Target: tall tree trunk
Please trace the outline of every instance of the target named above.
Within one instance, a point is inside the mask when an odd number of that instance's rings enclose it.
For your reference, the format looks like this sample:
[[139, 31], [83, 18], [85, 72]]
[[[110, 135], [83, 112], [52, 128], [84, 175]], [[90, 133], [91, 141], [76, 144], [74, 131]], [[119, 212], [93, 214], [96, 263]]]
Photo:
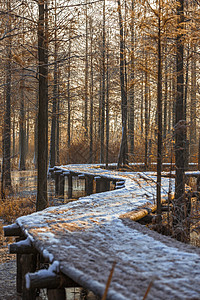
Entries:
[[[37, 168], [38, 152], [38, 113], [37, 113], [34, 125], [34, 157], [33, 162], [34, 160], [34, 166], [36, 170]], [[38, 105], [37, 106], [38, 108]]]
[[157, 147], [157, 213], [160, 217], [161, 215], [161, 182], [162, 162], [162, 64], [161, 43], [161, 5], [160, 0], [159, 0], [158, 27], [158, 68], [157, 89], [157, 104], [158, 124]]
[[135, 53], [134, 55], [135, 49], [135, 38], [134, 19], [134, 10], [135, 0], [132, 0], [131, 20], [131, 69], [130, 78], [131, 82], [130, 82], [129, 101], [129, 107], [130, 107], [129, 111], [130, 117], [129, 115], [129, 120], [130, 140], [130, 153], [133, 154], [134, 152], [134, 131], [135, 123], [134, 125], [135, 120], [134, 115], [134, 101], [135, 103], [134, 97], [135, 99], [134, 90], [135, 70]]
[[60, 164], [60, 105], [59, 88], [59, 67], [57, 70], [58, 74], [57, 77], [58, 75], [57, 82], [57, 107], [56, 124], [56, 164]]
[[47, 164], [48, 142], [48, 133], [47, 135], [48, 129], [48, 83], [47, 79], [48, 73], [47, 61], [48, 63], [47, 46], [47, 34], [45, 35], [45, 8], [47, 8], [47, 2], [44, 0], [39, 0], [38, 4], [39, 8], [38, 36], [38, 48], [39, 70], [39, 100], [38, 123], [38, 177], [37, 194], [36, 211], [41, 210], [47, 207], [48, 203], [47, 192]]
[[[11, 152], [10, 154], [11, 148], [11, 45], [12, 47], [11, 37], [8, 37], [7, 43], [6, 46], [7, 57], [6, 68], [6, 89], [5, 93], [6, 101], [5, 106], [4, 123], [3, 144], [3, 161], [2, 168], [1, 189], [1, 195], [2, 199], [5, 198], [5, 189], [11, 187], [11, 169], [10, 164]], [[8, 32], [11, 32], [11, 23], [10, 16], [9, 11], [10, 13], [11, 7], [10, 0], [8, 0], [7, 3], [8, 20], [7, 24], [7, 28]]]
[[13, 140], [12, 147], [13, 151], [12, 149], [12, 156], [15, 157], [15, 145], [16, 143], [15, 138], [16, 140], [15, 131], [15, 123], [16, 121], [15, 112], [13, 109], [13, 118], [12, 129], [13, 133], [12, 131], [12, 138], [13, 136], [12, 140]]
[[141, 93], [140, 91], [141, 97], [140, 110], [140, 114], [141, 130], [141, 137], [143, 136], [144, 126], [143, 110], [144, 104], [144, 93], [143, 89], [144, 85], [144, 74], [142, 70], [142, 74], [141, 87]]
[[101, 108], [101, 115], [100, 113], [101, 118], [100, 125], [101, 123], [100, 136], [100, 162], [103, 163], [104, 163], [104, 145], [105, 127], [105, 0], [103, 2], [103, 24], [102, 43], [102, 89]]
[[71, 54], [71, 32], [70, 34], [71, 27], [69, 30], [69, 36], [68, 53], [68, 64], [67, 87], [67, 95], [68, 113], [68, 122], [67, 135], [68, 153], [68, 164], [69, 162], [69, 155], [71, 140], [71, 98], [70, 89], [71, 65], [71, 58], [70, 60]]
[[185, 144], [185, 140], [186, 124], [184, 118], [184, 63], [184, 55], [183, 34], [184, 24], [183, 26], [184, 18], [184, 0], [177, 0], [177, 27], [176, 50], [176, 56], [177, 78], [177, 83], [176, 106], [176, 114], [175, 137], [175, 160], [176, 168], [175, 189], [174, 210], [173, 223], [175, 236], [179, 240], [185, 241], [185, 231], [184, 224], [185, 214], [184, 210], [185, 194], [185, 178], [184, 174]]
[[29, 145], [30, 129], [30, 110], [29, 103], [28, 101], [27, 106], [25, 106], [25, 111], [27, 111], [27, 116], [25, 115], [26, 120], [25, 125], [26, 123], [25, 138], [25, 160], [29, 153]]
[[[108, 44], [107, 47], [107, 70], [106, 75], [107, 87], [106, 92], [107, 90], [106, 97], [106, 166], [108, 166], [109, 154], [109, 88], [110, 90], [109, 81], [109, 46]], [[108, 38], [108, 43], [109, 45], [109, 36]]]
[[93, 163], [93, 124], [93, 110], [94, 102], [93, 104], [94, 98], [94, 82], [93, 65], [93, 31], [92, 22], [92, 18], [90, 18], [90, 81], [91, 79], [90, 88], [90, 152], [89, 163]]
[[148, 84], [148, 79], [147, 62], [147, 53], [145, 53], [145, 100], [144, 106], [145, 104], [145, 170], [149, 169], [148, 168], [148, 144], [149, 126], [149, 118], [148, 109], [149, 105], [148, 96], [148, 89], [149, 91]]
[[167, 111], [168, 95], [168, 67], [167, 50], [167, 40], [166, 38], [165, 45], [165, 59], [164, 68], [165, 72], [164, 83], [164, 119], [163, 130], [163, 134], [164, 138], [166, 138], [167, 132]]
[[[20, 128], [19, 133], [19, 149], [20, 157], [19, 166], [19, 170], [25, 170], [25, 164], [26, 158], [25, 160], [26, 152], [26, 123], [25, 125], [26, 120], [25, 120], [24, 93], [25, 89], [24, 88], [24, 69], [22, 69], [22, 72], [20, 84], [20, 97], [21, 95], [20, 104], [20, 114], [19, 123], [20, 121], [19, 128]], [[24, 50], [22, 50], [22, 61], [24, 61]], [[22, 38], [22, 42], [24, 45], [24, 34], [23, 32]], [[24, 31], [24, 21], [22, 21], [23, 23], [22, 22], [23, 29]]]
[[56, 129], [57, 109], [57, 87], [58, 89], [57, 82], [58, 69], [57, 60], [57, 24], [56, 5], [56, 0], [55, 2], [55, 19], [54, 28], [55, 26], [54, 35], [54, 40], [55, 38], [54, 45], [54, 74], [53, 93], [53, 100], [52, 111], [51, 130], [50, 150], [49, 167], [51, 168], [55, 166], [56, 162]]
[[86, 37], [85, 44], [85, 114], [84, 118], [85, 134], [86, 138], [88, 135], [88, 11], [87, 0], [86, 1], [85, 10], [86, 24], [85, 33]]
[[26, 141], [25, 124], [25, 119], [24, 102], [24, 72], [22, 69], [22, 75], [20, 85], [21, 96], [20, 105], [20, 116], [19, 123], [20, 121], [19, 143], [20, 160], [19, 163], [19, 170], [25, 170], [25, 164], [26, 146]]
[[124, 32], [122, 19], [121, 6], [120, 0], [118, 0], [118, 9], [119, 17], [120, 37], [120, 75], [121, 95], [121, 102], [122, 122], [122, 136], [120, 150], [118, 160], [118, 166], [119, 168], [122, 164], [126, 165], [128, 162], [128, 155], [127, 134], [127, 92], [125, 84], [125, 74], [124, 69], [125, 65], [124, 48]]
[[195, 56], [196, 50], [196, 46], [193, 46], [193, 55], [191, 59], [191, 97], [190, 116], [190, 159], [192, 162], [192, 157], [194, 156], [196, 152], [196, 148], [195, 148], [197, 140], [196, 125], [196, 100], [197, 102], [196, 95], [197, 88], [196, 64], [196, 54]]

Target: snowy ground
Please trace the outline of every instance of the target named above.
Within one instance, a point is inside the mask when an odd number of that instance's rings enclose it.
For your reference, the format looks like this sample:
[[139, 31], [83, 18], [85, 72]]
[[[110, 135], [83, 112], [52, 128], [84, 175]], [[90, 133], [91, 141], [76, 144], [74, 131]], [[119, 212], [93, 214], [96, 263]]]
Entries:
[[[154, 204], [156, 191], [155, 177], [151, 174], [123, 172], [110, 172], [95, 167], [78, 165], [80, 166], [65, 166], [61, 169], [93, 174], [125, 180], [125, 187], [119, 190], [96, 194], [82, 198], [78, 201], [62, 206], [49, 208], [41, 212], [18, 218], [17, 222], [37, 249], [52, 262], [58, 261], [57, 268], [77, 282], [100, 296], [102, 296], [113, 262], [116, 262], [114, 273], [107, 299], [119, 300], [136, 299], [142, 299], [150, 282], [153, 283], [147, 299], [200, 299], [200, 250], [180, 243], [150, 231], [142, 226], [129, 220], [120, 218], [120, 216], [148, 203]], [[169, 179], [165, 178], [162, 182], [163, 197], [169, 190]]]

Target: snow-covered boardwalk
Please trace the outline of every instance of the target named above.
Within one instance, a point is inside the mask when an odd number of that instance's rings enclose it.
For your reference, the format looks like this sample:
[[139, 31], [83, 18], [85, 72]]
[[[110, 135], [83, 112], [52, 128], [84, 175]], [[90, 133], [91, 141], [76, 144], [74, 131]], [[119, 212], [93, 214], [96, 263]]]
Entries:
[[[154, 204], [155, 198], [155, 190], [154, 176], [142, 178], [140, 174], [112, 172], [88, 166], [63, 166], [62, 169], [76, 171], [84, 174], [88, 173], [120, 179], [125, 182], [124, 188], [117, 190], [91, 195], [69, 204], [57, 207], [51, 207], [31, 215], [18, 218], [16, 222], [24, 233], [30, 243], [52, 263], [56, 266], [55, 270], [60, 271], [82, 286], [102, 297], [111, 268], [114, 262], [116, 263], [112, 279], [106, 299], [118, 300], [126, 300], [143, 299], [149, 284], [153, 283], [146, 299], [200, 299], [200, 250], [191, 246], [183, 244], [169, 238], [160, 235], [129, 219], [132, 210], [148, 204]], [[163, 195], [168, 189], [168, 180], [166, 177], [163, 181]]]

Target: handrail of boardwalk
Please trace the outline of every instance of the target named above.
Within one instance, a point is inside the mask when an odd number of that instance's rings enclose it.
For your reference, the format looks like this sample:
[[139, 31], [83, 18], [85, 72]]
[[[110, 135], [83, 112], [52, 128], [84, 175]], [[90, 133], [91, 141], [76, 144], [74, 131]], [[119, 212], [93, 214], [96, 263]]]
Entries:
[[[114, 172], [112, 174], [100, 169], [94, 170], [90, 166], [61, 166], [62, 170], [75, 172], [76, 167], [79, 173], [91, 174], [116, 179], [124, 180], [125, 184], [123, 188], [98, 194], [94, 194], [80, 199], [78, 201], [57, 207], [51, 207], [31, 215], [18, 218], [15, 224], [5, 228], [5, 235], [17, 235], [22, 241], [10, 245], [10, 252], [17, 253], [18, 269], [18, 293], [23, 294], [22, 299], [34, 299], [35, 288], [49, 288], [49, 299], [65, 299], [65, 292], [64, 287], [75, 286], [82, 286], [92, 291], [97, 295], [102, 297], [111, 268], [114, 262], [116, 263], [111, 283], [108, 291], [107, 298], [112, 300], [143, 299], [145, 293], [150, 282], [153, 283], [148, 295], [148, 299], [199, 299], [200, 291], [200, 250], [196, 248], [162, 236], [129, 219], [131, 212], [139, 207], [154, 203], [155, 184], [152, 177], [142, 176], [137, 174]], [[39, 252], [41, 258], [50, 264], [49, 270], [36, 271], [36, 258]], [[163, 187], [168, 184], [168, 179], [163, 179]], [[26, 289], [24, 280], [20, 280], [26, 273]]]

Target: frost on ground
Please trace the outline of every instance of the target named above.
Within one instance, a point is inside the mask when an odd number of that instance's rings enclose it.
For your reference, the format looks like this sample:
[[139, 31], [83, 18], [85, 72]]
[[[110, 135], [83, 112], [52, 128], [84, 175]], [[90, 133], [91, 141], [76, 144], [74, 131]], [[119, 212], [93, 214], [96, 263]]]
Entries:
[[[125, 187], [118, 190], [92, 195], [60, 207], [52, 207], [28, 216], [18, 218], [17, 222], [27, 236], [30, 236], [33, 244], [41, 253], [45, 253], [52, 261], [59, 261], [60, 270], [84, 287], [92, 291], [97, 295], [102, 296], [113, 262], [117, 262], [115, 268], [107, 299], [115, 300], [142, 299], [150, 282], [153, 283], [147, 299], [199, 299], [200, 291], [200, 253], [199, 249], [186, 245], [152, 232], [140, 225], [125, 219], [120, 219], [119, 216], [148, 203], [154, 203], [156, 186], [153, 175], [147, 174], [117, 173], [112, 173], [99, 169], [83, 168], [68, 166], [63, 170], [76, 169], [83, 173], [89, 172], [118, 179], [125, 181]], [[167, 178], [163, 182], [164, 195], [168, 190], [169, 182]]]

